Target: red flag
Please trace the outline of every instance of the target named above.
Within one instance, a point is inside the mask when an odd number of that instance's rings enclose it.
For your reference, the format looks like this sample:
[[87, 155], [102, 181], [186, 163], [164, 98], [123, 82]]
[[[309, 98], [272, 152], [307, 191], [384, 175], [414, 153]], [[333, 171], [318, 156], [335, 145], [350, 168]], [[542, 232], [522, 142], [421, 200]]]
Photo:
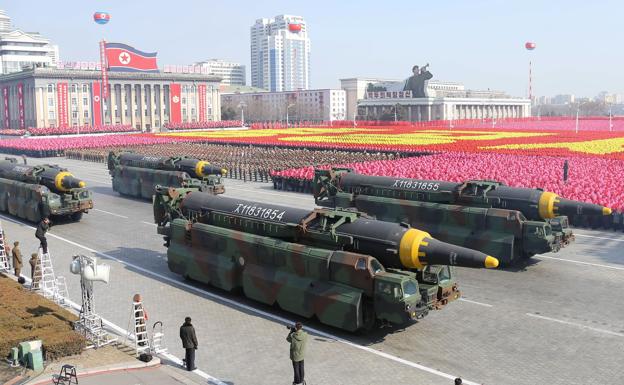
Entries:
[[58, 115], [57, 120], [59, 127], [68, 125], [68, 105], [67, 101], [68, 91], [68, 83], [64, 82], [62, 83], [57, 83], [57, 111]]
[[25, 127], [25, 121], [24, 100], [24, 87], [22, 82], [19, 82], [17, 88], [18, 86], [18, 100], [19, 122], [19, 128], [24, 129]]
[[100, 82], [92, 82], [92, 97], [93, 115], [93, 125], [95, 126], [102, 125], [101, 106], [101, 93]]
[[4, 85], [3, 90], [3, 95], [4, 115], [4, 128], [9, 130], [10, 126], [9, 105], [8, 99], [9, 95], [9, 87]]
[[171, 83], [169, 88], [170, 92], [169, 91], [170, 113], [170, 123], [181, 123], [182, 119], [181, 118], [181, 84]]
[[140, 51], [130, 46], [119, 43], [109, 43], [105, 43], [106, 57], [109, 71], [143, 72], [158, 72], [156, 57], [157, 53], [148, 53]]
[[206, 118], [206, 106], [207, 108], [206, 99], [206, 88], [207, 88], [205, 84], [199, 84], [197, 87], [198, 96], [199, 100], [198, 102], [199, 112], [199, 121], [204, 123], [207, 119]]

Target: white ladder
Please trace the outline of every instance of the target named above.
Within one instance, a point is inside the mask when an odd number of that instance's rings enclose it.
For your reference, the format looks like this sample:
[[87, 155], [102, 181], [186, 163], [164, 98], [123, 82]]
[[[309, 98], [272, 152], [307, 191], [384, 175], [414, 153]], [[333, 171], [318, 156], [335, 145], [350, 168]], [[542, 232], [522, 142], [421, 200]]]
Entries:
[[33, 281], [31, 284], [31, 290], [40, 290], [45, 298], [57, 301], [58, 293], [57, 281], [54, 272], [50, 255], [49, 253], [43, 253], [43, 249], [39, 248], [38, 253], [38, 262], [35, 267], [35, 272], [33, 276]]
[[57, 276], [56, 279], [57, 296], [56, 301], [58, 304], [64, 307], [71, 307], [66, 299], [67, 297], [68, 299], [68, 291], [66, 281], [64, 276]]
[[[132, 324], [134, 332], [134, 346], [137, 358], [141, 353], [149, 353], [151, 349], [150, 347], [145, 317], [145, 312], [142, 301], [137, 302], [133, 301], [129, 322]], [[128, 325], [128, 332], [131, 325]]]
[[10, 272], [12, 265], [8, 255], [7, 255], [3, 229], [1, 223], [0, 224], [0, 271], [6, 271], [7, 273], [11, 273]]

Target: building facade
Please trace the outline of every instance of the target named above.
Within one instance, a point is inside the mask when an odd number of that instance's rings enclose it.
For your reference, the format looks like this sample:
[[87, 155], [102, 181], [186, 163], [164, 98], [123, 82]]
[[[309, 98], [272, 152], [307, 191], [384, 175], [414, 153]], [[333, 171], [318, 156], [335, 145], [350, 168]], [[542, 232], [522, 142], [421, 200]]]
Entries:
[[236, 118], [240, 120], [244, 109], [245, 121], [258, 122], [281, 121], [329, 121], [346, 119], [346, 95], [345, 90], [326, 89], [312, 90], [285, 92], [230, 93], [221, 95], [222, 108], [236, 111]]
[[513, 98], [500, 91], [466, 89], [462, 83], [441, 81], [436, 80], [427, 82], [426, 91], [427, 98], [412, 98], [410, 91], [402, 91], [406, 80], [367, 78], [349, 78], [340, 80], [342, 89], [346, 91], [347, 109], [347, 116], [351, 119], [375, 120], [389, 113], [394, 115], [394, 109], [400, 110], [397, 118], [412, 121], [443, 120], [525, 117], [531, 116], [530, 99]]
[[357, 119], [365, 120], [378, 120], [384, 115], [393, 114], [396, 109], [398, 113], [398, 119], [408, 121], [454, 120], [467, 119], [495, 119], [531, 117], [531, 99], [515, 98], [463, 97], [438, 97], [412, 98], [409, 91], [381, 93], [358, 101]]
[[250, 32], [251, 42], [251, 86], [261, 88], [273, 92], [301, 90], [306, 90], [310, 88], [309, 76], [310, 72], [310, 41], [308, 37], [307, 25], [303, 17], [290, 15], [280, 15], [270, 19], [266, 18], [258, 19], [252, 27]]
[[58, 50], [58, 46], [51, 44], [49, 40], [42, 37], [39, 33], [33, 32], [25, 32], [12, 27], [11, 20], [4, 11], [0, 10], [0, 75], [20, 71], [25, 68], [39, 66], [44, 67], [56, 66], [59, 54]]
[[221, 84], [225, 85], [244, 86], [246, 85], [246, 68], [245, 66], [235, 62], [231, 62], [219, 59], [212, 59], [195, 63], [194, 66], [200, 66], [202, 69], [202, 73], [204, 73], [203, 69], [205, 68], [207, 73], [222, 78]]
[[103, 124], [127, 124], [143, 131], [158, 131], [166, 123], [176, 123], [220, 120], [219, 78], [211, 75], [193, 74], [114, 72], [108, 73], [109, 85], [109, 97], [104, 99], [101, 84], [101, 72], [93, 70], [75, 70], [44, 68], [35, 68], [19, 72], [0, 76], [0, 127], [13, 129], [34, 127], [96, 125]]

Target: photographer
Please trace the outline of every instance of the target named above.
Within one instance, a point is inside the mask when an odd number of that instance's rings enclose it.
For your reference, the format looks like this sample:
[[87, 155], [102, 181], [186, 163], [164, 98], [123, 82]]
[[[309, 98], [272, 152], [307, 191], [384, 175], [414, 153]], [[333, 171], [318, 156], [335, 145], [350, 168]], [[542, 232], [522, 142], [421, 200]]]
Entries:
[[301, 384], [305, 384], [304, 375], [304, 354], [308, 335], [302, 328], [302, 324], [298, 321], [294, 327], [288, 327], [290, 331], [286, 339], [290, 344], [290, 358], [292, 362], [294, 373], [294, 379], [293, 384], [297, 385]]

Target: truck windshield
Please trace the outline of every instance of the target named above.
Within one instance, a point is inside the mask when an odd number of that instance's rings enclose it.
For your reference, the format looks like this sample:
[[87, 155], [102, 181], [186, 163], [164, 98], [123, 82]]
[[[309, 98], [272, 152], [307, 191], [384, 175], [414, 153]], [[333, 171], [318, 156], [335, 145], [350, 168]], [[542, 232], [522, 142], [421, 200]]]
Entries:
[[407, 281], [403, 283], [403, 289], [404, 297], [408, 297], [408, 296], [416, 294], [418, 290], [417, 287], [416, 283], [412, 281]]

